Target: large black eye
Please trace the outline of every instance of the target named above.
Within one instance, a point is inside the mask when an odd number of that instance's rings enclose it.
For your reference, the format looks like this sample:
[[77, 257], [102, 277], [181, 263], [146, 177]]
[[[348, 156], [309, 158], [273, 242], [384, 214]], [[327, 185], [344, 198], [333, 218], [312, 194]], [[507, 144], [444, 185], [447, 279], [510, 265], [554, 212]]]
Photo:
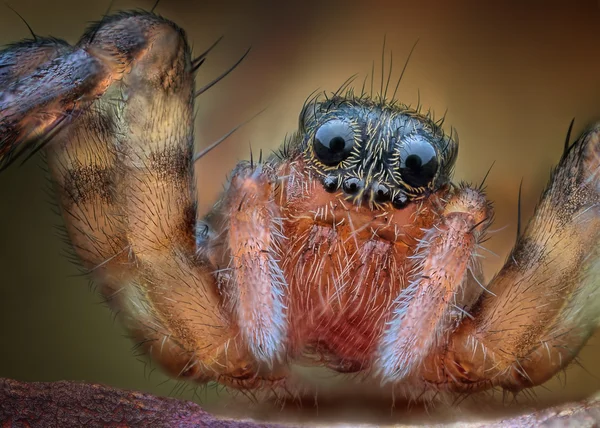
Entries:
[[320, 161], [326, 165], [331, 166], [336, 165], [348, 157], [354, 144], [354, 132], [349, 124], [341, 120], [332, 120], [320, 126], [315, 135], [313, 145], [315, 154]]
[[400, 150], [400, 173], [403, 181], [415, 188], [427, 186], [434, 178], [438, 169], [438, 162], [435, 148], [423, 136], [413, 136], [403, 141], [403, 146]]

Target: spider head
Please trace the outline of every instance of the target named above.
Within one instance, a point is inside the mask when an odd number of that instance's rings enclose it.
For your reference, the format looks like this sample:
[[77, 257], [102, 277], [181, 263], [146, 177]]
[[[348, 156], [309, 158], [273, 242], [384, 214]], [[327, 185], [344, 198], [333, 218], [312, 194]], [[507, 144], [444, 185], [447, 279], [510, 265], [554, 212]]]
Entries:
[[320, 179], [325, 189], [332, 193], [342, 192], [345, 198], [357, 204], [367, 203], [372, 209], [389, 205], [401, 210], [411, 201], [422, 199], [448, 184], [453, 166], [457, 157], [458, 144], [452, 135], [445, 135], [440, 123], [405, 106], [394, 103], [382, 104], [367, 98], [343, 97], [337, 95], [322, 101], [314, 100], [306, 104], [300, 116], [301, 149], [306, 163]]

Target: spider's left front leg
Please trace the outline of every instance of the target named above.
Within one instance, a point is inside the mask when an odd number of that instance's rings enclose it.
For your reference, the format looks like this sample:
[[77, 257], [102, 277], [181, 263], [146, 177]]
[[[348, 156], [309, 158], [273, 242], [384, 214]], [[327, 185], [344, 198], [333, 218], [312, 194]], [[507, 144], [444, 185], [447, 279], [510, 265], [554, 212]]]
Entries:
[[491, 205], [480, 190], [462, 186], [448, 198], [441, 211], [439, 219], [422, 237], [412, 257], [413, 266], [408, 277], [409, 283], [402, 291], [394, 303], [393, 315], [381, 339], [377, 364], [383, 381], [399, 381], [412, 375], [418, 371], [426, 357], [448, 339], [449, 333], [477, 299], [483, 290], [479, 284], [480, 270], [479, 264], [474, 257], [479, 242], [492, 217]]
[[422, 375], [426, 381], [444, 389], [463, 391], [473, 391], [497, 385], [510, 390], [516, 391], [543, 383], [569, 364], [597, 327], [600, 317], [599, 275], [600, 265], [600, 124], [583, 135], [563, 156], [526, 230], [520, 238], [505, 265], [488, 287], [494, 294], [484, 294], [473, 313], [474, 319], [466, 319], [454, 333], [448, 345], [431, 356]]
[[[212, 264], [224, 268], [219, 270], [219, 281], [244, 342], [253, 356], [269, 366], [283, 357], [287, 332], [286, 296], [287, 284], [279, 264], [280, 245], [284, 239], [280, 210], [274, 196], [278, 185], [276, 166], [268, 160], [266, 163], [241, 162], [234, 171], [224, 198], [213, 213], [207, 219], [207, 223], [218, 222], [212, 228], [223, 232], [212, 239], [206, 240], [203, 246], [206, 256], [212, 259]], [[224, 242], [224, 246], [213, 245]]]

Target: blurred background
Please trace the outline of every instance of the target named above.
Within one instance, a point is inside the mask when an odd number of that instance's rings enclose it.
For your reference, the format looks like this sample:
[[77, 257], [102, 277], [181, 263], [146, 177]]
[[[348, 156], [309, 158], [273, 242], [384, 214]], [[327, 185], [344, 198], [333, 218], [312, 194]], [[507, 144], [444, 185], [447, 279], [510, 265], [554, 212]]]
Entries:
[[[392, 86], [396, 81], [412, 45], [419, 40], [398, 92], [398, 99], [408, 104], [420, 101], [441, 116], [448, 109], [446, 125], [455, 127], [460, 137], [460, 151], [454, 179], [479, 182], [495, 161], [487, 182], [489, 198], [495, 202], [497, 231], [487, 246], [500, 257], [488, 256], [486, 270], [488, 277], [500, 267], [516, 235], [518, 183], [523, 179], [523, 220], [529, 218], [551, 170], [560, 157], [569, 122], [576, 117], [573, 138], [595, 120], [600, 120], [600, 3], [596, 1], [557, 2], [549, 1], [362, 1], [200, 1], [162, 0], [155, 11], [185, 28], [196, 53], [201, 52], [222, 35], [226, 36], [198, 73], [198, 86], [210, 81], [238, 59], [251, 44], [252, 52], [239, 68], [197, 100], [196, 139], [199, 150], [264, 108], [268, 108], [201, 161], [198, 176], [201, 210], [206, 210], [215, 201], [228, 172], [253, 149], [274, 150], [297, 125], [297, 116], [305, 98], [315, 89], [334, 90], [356, 72], [358, 87], [375, 62], [375, 88], [381, 82], [381, 55], [383, 40], [387, 36], [386, 69], [393, 51]], [[138, 360], [120, 326], [64, 256], [64, 246], [52, 228], [63, 221], [55, 215], [44, 190], [47, 184], [38, 159], [0, 174], [0, 376], [29, 381], [81, 380], [199, 400], [209, 406], [222, 400], [213, 388], [199, 390], [197, 396]], [[99, 20], [108, 7], [108, 1], [52, 0], [21, 0], [9, 2], [39, 35], [52, 35], [75, 43], [90, 21]], [[593, 339], [582, 353], [582, 367], [569, 368], [565, 387], [564, 375], [536, 391], [540, 400], [583, 397], [600, 389], [599, 342]], [[24, 23], [5, 6], [0, 4], [0, 45], [30, 36]], [[115, 0], [112, 10], [151, 9], [154, 0], [135, 1]]]

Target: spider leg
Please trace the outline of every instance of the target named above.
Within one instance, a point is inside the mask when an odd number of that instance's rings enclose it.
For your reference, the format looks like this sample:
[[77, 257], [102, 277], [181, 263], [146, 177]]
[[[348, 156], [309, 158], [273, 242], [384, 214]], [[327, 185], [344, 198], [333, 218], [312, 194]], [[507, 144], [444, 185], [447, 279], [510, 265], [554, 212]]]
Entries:
[[[174, 24], [155, 15], [142, 12], [127, 12], [108, 17], [87, 32], [73, 50], [86, 52], [112, 73], [103, 81], [110, 82], [99, 95], [94, 92], [90, 103], [76, 111], [61, 102], [56, 107], [57, 115], [68, 113], [74, 118], [55, 135], [45, 152], [74, 249], [87, 271], [92, 272], [112, 306], [120, 311], [128, 328], [144, 349], [172, 375], [200, 381], [214, 380], [242, 388], [259, 386], [264, 379], [257, 376], [255, 360], [243, 345], [236, 324], [231, 320], [213, 277], [214, 267], [198, 256], [196, 249], [196, 210], [193, 168], [193, 126], [194, 72], [184, 32]], [[22, 115], [25, 121], [35, 111], [45, 111], [47, 104], [37, 106], [33, 97], [7, 99], [4, 91], [0, 97], [16, 110], [20, 101], [33, 103]], [[77, 78], [65, 71], [48, 92], [78, 93], [69, 78]], [[57, 67], [69, 58], [56, 54]], [[5, 135], [18, 136], [13, 126]], [[88, 96], [89, 87], [82, 87], [82, 97]]]
[[573, 146], [565, 152], [526, 229], [514, 248], [505, 265], [491, 282], [489, 288], [494, 294], [483, 294], [473, 313], [474, 319], [466, 319], [453, 334], [448, 345], [439, 349], [428, 361], [422, 375], [425, 380], [446, 389], [465, 391], [482, 389], [497, 385], [509, 390], [516, 391], [543, 383], [569, 364], [597, 327], [600, 314], [599, 278], [600, 256], [600, 124], [583, 134]]
[[219, 263], [227, 267], [224, 276], [224, 288], [243, 338], [252, 354], [259, 360], [272, 367], [274, 360], [281, 360], [287, 333], [286, 307], [285, 303], [287, 284], [279, 264], [280, 246], [284, 244], [281, 215], [274, 199], [277, 180], [275, 167], [270, 163], [241, 162], [234, 171], [224, 200], [218, 208], [215, 218], [224, 219], [215, 229], [224, 231], [227, 243]]
[[33, 151], [43, 143], [48, 135], [59, 126], [63, 126], [85, 109], [96, 99], [104, 93], [110, 84], [121, 76], [120, 68], [115, 61], [102, 60], [93, 50], [82, 47], [72, 47], [65, 42], [54, 38], [38, 38], [10, 45], [0, 53], [0, 170], [5, 168], [23, 153]]
[[463, 186], [452, 196], [444, 207], [439, 220], [421, 239], [412, 258], [413, 266], [409, 276], [409, 284], [400, 294], [394, 303], [393, 315], [381, 339], [377, 365], [383, 381], [399, 381], [414, 373], [421, 365], [424, 359], [438, 346], [446, 341], [452, 329], [476, 300], [483, 290], [472, 275], [478, 273], [477, 263], [472, 257], [478, 243], [491, 219], [492, 210], [483, 193], [478, 190]]

